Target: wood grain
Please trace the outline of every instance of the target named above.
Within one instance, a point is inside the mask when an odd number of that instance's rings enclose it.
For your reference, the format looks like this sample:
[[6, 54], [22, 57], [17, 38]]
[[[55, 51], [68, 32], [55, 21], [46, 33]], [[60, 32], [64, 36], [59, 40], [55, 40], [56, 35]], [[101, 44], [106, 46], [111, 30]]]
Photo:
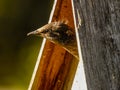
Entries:
[[[57, 45], [54, 44], [48, 41], [46, 41], [42, 55], [40, 59], [40, 63], [39, 63], [35, 77], [33, 82], [31, 82], [31, 88], [29, 87], [30, 90], [70, 90], [72, 85], [73, 80], [77, 66], [78, 62], [74, 57], [62, 48], [61, 46]], [[69, 0], [57, 0], [57, 4], [56, 4], [54, 13], [52, 18], [52, 22], [53, 21], [67, 20], [68, 21], [68, 25], [74, 28], [73, 14], [72, 11], [71, 1]]]
[[[120, 0], [74, 0], [74, 6], [76, 14], [76, 21], [77, 25], [80, 21], [81, 22], [81, 26], [79, 26], [79, 36], [81, 47], [84, 65], [85, 69], [86, 77], [87, 82], [88, 90], [120, 90], [120, 46]], [[80, 15], [81, 19], [81, 20], [78, 19], [78, 15]], [[78, 10], [78, 14], [77, 12]]]

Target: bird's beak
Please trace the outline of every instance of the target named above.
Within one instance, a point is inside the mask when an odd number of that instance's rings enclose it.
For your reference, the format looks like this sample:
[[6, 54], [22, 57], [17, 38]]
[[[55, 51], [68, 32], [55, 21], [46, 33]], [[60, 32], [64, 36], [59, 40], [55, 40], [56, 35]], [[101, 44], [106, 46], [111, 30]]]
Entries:
[[32, 35], [39, 35], [39, 31], [37, 30], [30, 32], [27, 34], [27, 36]]

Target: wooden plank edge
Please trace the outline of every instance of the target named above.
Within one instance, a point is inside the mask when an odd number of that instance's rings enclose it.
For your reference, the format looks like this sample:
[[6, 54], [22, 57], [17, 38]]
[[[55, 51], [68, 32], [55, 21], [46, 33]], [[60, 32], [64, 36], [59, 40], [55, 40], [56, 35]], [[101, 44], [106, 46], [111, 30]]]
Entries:
[[[39, 59], [43, 56], [42, 55], [46, 41], [45, 37], [42, 42], [42, 43], [38, 56], [35, 66], [32, 76], [30, 83], [28, 87], [28, 90], [31, 90], [32, 89], [32, 85], [33, 85], [36, 74], [38, 69], [39, 65], [41, 59]], [[57, 0], [54, 0], [53, 7], [52, 6], [52, 11], [51, 11], [48, 23], [49, 23], [53, 20], [52, 19], [55, 9], [57, 2]]]
[[[84, 68], [83, 60], [81, 51], [80, 40], [79, 38], [78, 25], [82, 25], [81, 24], [81, 22], [77, 23], [79, 24], [77, 25], [76, 20], [75, 11], [74, 6], [75, 8], [74, 4], [74, 0], [71, 0], [72, 6], [73, 15], [75, 28], [76, 37], [78, 50], [79, 59], [80, 63], [79, 61], [78, 66], [76, 72], [75, 77], [73, 81], [72, 90], [87, 90], [87, 86], [86, 79], [85, 75]], [[80, 19], [80, 15], [78, 15], [78, 19]]]

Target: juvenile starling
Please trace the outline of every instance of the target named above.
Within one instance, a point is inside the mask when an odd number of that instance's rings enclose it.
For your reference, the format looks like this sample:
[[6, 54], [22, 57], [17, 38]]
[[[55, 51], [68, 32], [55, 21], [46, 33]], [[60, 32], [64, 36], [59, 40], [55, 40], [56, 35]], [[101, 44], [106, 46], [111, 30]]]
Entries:
[[78, 59], [78, 55], [77, 46], [75, 33], [72, 29], [72, 28], [68, 26], [65, 22], [52, 22], [48, 24], [47, 24], [40, 28], [27, 34], [28, 35], [37, 35], [43, 37], [52, 42], [56, 44], [59, 44], [60, 45], [66, 50]]

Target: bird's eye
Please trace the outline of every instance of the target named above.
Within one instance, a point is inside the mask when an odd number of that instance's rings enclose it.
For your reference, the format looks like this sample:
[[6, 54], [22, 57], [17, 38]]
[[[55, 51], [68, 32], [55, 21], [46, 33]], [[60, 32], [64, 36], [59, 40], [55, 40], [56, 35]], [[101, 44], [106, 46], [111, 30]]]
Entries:
[[50, 31], [47, 29], [45, 30], [43, 30], [42, 33], [46, 33]]

